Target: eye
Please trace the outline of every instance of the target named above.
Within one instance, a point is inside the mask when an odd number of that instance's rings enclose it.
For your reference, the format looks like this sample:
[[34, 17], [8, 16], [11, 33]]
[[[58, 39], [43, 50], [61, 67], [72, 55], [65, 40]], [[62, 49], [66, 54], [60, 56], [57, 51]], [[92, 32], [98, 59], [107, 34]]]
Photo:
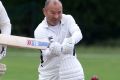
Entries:
[[51, 11], [51, 14], [55, 14], [55, 12]]
[[58, 11], [58, 14], [61, 14], [62, 12], [63, 11]]

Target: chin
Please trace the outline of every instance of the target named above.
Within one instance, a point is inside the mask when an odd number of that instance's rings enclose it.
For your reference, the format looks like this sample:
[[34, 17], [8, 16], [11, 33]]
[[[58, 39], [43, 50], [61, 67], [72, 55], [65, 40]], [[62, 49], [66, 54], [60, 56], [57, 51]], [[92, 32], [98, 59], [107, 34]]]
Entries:
[[53, 26], [56, 26], [59, 22], [55, 23], [50, 24]]

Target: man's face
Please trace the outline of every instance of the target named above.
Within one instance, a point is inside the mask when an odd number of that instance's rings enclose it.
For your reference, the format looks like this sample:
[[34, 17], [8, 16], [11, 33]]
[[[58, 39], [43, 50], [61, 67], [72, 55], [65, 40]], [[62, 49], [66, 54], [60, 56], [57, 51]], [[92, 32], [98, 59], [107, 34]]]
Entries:
[[53, 26], [57, 25], [60, 21], [62, 17], [62, 5], [59, 3], [50, 3], [46, 8], [45, 7], [43, 11], [44, 13], [44, 14], [47, 19], [48, 24]]

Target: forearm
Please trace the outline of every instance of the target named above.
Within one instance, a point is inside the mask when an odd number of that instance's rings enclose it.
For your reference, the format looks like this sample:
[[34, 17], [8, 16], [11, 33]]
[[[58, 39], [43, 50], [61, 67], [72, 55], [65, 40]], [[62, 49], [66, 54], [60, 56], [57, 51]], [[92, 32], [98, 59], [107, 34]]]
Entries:
[[83, 38], [81, 31], [75, 31], [72, 35], [71, 37], [75, 45], [76, 44]]
[[67, 38], [64, 39], [62, 45], [62, 50], [63, 54], [68, 54], [75, 55], [73, 53], [74, 49], [74, 45], [78, 43], [82, 38], [82, 34], [80, 30], [78, 30], [74, 31], [71, 35], [71, 37]]

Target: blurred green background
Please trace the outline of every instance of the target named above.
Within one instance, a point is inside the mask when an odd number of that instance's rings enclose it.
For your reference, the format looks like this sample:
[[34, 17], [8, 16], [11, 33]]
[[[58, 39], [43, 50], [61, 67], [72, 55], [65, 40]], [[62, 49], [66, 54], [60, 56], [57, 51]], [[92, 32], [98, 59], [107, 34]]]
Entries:
[[[78, 25], [79, 25], [84, 37], [82, 41], [81, 42], [88, 45], [90, 44], [99, 43], [107, 44], [111, 43], [112, 45], [119, 45], [120, 43], [120, 36], [119, 38], [120, 30], [120, 4], [119, 6], [120, 1], [118, 0], [68, 0], [60, 0], [62, 1], [64, 10], [62, 11], [66, 14], [71, 14], [75, 19]], [[12, 26], [12, 34], [17, 35], [24, 36], [33, 37], [33, 33], [35, 29], [42, 20], [44, 17], [43, 12], [42, 14], [42, 9], [44, 6], [45, 0], [2, 0], [3, 3], [6, 9], [11, 20]], [[113, 44], [113, 42], [117, 42], [115, 43]]]
[[[120, 73], [120, 61], [119, 63], [120, 57], [120, 4], [119, 6], [120, 1], [118, 0], [60, 0], [62, 1], [64, 10], [62, 11], [66, 14], [71, 14], [74, 18], [79, 26], [83, 34], [83, 38], [81, 42], [77, 45], [77, 50], [78, 58], [82, 64], [85, 74], [85, 80], [90, 80], [91, 76], [94, 75], [98, 75], [98, 77], [102, 80], [120, 80], [119, 71]], [[43, 9], [44, 5], [45, 0], [1, 0], [6, 9], [11, 21], [12, 25], [12, 34], [15, 35], [21, 36], [34, 37], [33, 34], [35, 29], [42, 20], [44, 16], [42, 12], [42, 7]], [[39, 58], [40, 54], [38, 50], [25, 49], [13, 48], [8, 48], [7, 58], [6, 56], [1, 62], [7, 64], [7, 70], [6, 74], [0, 77], [0, 80], [37, 80], [38, 76], [37, 67], [38, 69], [39, 61], [40, 63]]]

